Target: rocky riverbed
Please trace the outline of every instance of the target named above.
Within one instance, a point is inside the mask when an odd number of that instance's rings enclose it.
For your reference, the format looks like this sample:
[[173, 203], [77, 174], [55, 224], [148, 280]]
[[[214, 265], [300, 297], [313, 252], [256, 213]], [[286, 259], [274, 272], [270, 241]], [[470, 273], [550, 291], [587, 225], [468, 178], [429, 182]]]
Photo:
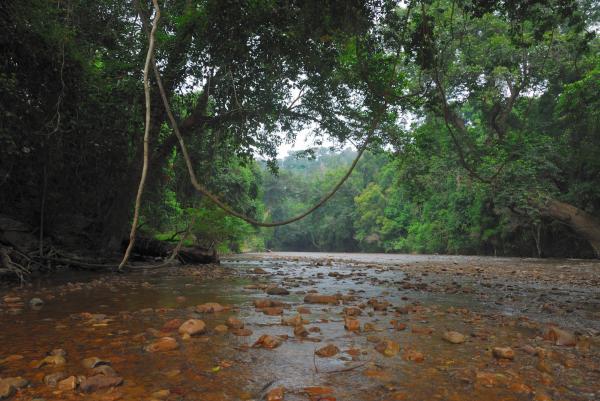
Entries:
[[271, 253], [238, 255], [226, 259], [222, 265], [138, 271], [123, 275], [71, 274], [38, 281], [21, 288], [4, 288], [0, 297], [0, 399], [23, 400], [323, 400], [537, 400], [600, 400], [600, 263], [594, 261], [499, 259], [494, 258], [382, 255]]

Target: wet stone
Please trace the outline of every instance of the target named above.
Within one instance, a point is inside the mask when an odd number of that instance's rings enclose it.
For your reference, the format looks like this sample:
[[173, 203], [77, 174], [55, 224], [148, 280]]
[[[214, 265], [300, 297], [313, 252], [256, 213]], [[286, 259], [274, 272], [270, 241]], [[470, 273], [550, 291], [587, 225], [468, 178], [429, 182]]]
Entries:
[[492, 350], [493, 356], [499, 359], [504, 359], [513, 360], [515, 355], [515, 354], [512, 348], [508, 347], [494, 347]]
[[204, 333], [206, 328], [206, 324], [202, 320], [196, 319], [189, 319], [182, 324], [178, 329], [179, 334], [183, 335], [186, 334], [191, 336]]
[[56, 387], [59, 381], [60, 381], [67, 377], [67, 373], [60, 371], [62, 372], [56, 372], [45, 375], [43, 380], [45, 384], [52, 387]]
[[270, 295], [289, 295], [289, 291], [287, 289], [280, 287], [272, 287], [268, 289], [267, 289], [266, 293]]
[[320, 357], [331, 357], [337, 355], [340, 351], [338, 347], [333, 344], [329, 344], [325, 346], [316, 350], [315, 354]]
[[96, 366], [105, 365], [110, 365], [110, 361], [101, 359], [102, 358], [94, 357], [90, 357], [83, 360], [82, 361], [82, 365], [87, 369], [92, 369], [98, 367]]
[[92, 392], [103, 389], [113, 387], [119, 386], [123, 383], [123, 379], [121, 377], [98, 375], [94, 376], [83, 379], [80, 385], [81, 390], [85, 392]]
[[466, 336], [458, 332], [454, 331], [445, 331], [443, 335], [443, 339], [448, 342], [454, 344], [460, 344], [465, 342], [466, 340]]
[[162, 352], [175, 350], [179, 348], [179, 345], [175, 339], [170, 337], [163, 337], [156, 341], [146, 347], [146, 351], [151, 352]]
[[231, 329], [241, 329], [244, 327], [244, 323], [240, 320], [235, 317], [232, 316], [228, 318], [226, 322], [226, 326]]
[[278, 387], [269, 391], [265, 397], [266, 401], [282, 401], [284, 400], [285, 390], [283, 387]]

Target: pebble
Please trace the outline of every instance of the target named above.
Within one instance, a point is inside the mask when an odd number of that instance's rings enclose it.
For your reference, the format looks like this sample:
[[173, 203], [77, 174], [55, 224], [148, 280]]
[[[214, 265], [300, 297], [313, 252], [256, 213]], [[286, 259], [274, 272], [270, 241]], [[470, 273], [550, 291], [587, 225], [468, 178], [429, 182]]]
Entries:
[[454, 344], [460, 344], [465, 342], [466, 340], [466, 336], [458, 332], [454, 331], [446, 331], [443, 335], [443, 339], [448, 342]]
[[203, 320], [195, 319], [190, 319], [181, 324], [177, 331], [182, 335], [188, 334], [187, 335], [191, 336], [204, 333], [206, 329], [206, 325]]

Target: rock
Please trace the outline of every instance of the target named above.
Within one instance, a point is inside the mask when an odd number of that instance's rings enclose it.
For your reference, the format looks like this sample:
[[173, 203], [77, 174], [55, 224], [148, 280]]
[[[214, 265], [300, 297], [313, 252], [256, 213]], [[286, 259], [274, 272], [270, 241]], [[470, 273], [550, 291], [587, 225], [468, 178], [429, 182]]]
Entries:
[[396, 320], [391, 320], [390, 323], [393, 328], [397, 331], [402, 331], [406, 329], [407, 327], [408, 326], [404, 323], [400, 322]]
[[494, 347], [492, 350], [493, 356], [499, 359], [506, 359], [513, 360], [515, 355], [513, 349], [509, 347]]
[[56, 372], [45, 375], [43, 380], [45, 384], [52, 387], [56, 387], [59, 381], [60, 381], [67, 377], [67, 373], [60, 371], [62, 372]]
[[170, 351], [178, 349], [179, 345], [175, 339], [171, 337], [163, 337], [151, 344], [146, 347], [146, 351], [151, 352], [159, 352]]
[[241, 328], [237, 329], [232, 329], [230, 333], [236, 336], [250, 336], [253, 334], [252, 330], [251, 330], [247, 328]]
[[345, 307], [343, 313], [347, 316], [358, 316], [362, 314], [362, 310], [360, 308], [356, 307]]
[[299, 325], [294, 327], [294, 336], [299, 337], [306, 337], [310, 334], [309, 333], [306, 328], [302, 325]]
[[559, 328], [555, 326], [550, 326], [545, 329], [542, 334], [544, 339], [552, 342], [556, 345], [561, 346], [575, 346], [577, 343], [577, 337], [573, 334], [565, 330]]
[[266, 398], [265, 396], [266, 401], [282, 401], [284, 400], [284, 396], [285, 390], [283, 387], [279, 387], [271, 390], [267, 393]]
[[296, 310], [298, 313], [303, 314], [310, 314], [311, 312], [311, 310], [309, 308], [305, 307], [297, 307]]
[[0, 365], [4, 364], [18, 361], [23, 359], [25, 358], [21, 355], [17, 354], [13, 354], [3, 359], [0, 359]]
[[184, 322], [180, 319], [173, 319], [166, 322], [161, 329], [161, 331], [165, 332], [169, 332], [177, 330], [182, 324]]
[[30, 307], [34, 309], [38, 309], [42, 307], [44, 303], [44, 302], [42, 299], [38, 298], [32, 298], [29, 302]]
[[460, 344], [465, 342], [466, 340], [466, 336], [458, 332], [454, 331], [445, 331], [442, 338], [446, 341], [453, 344]]
[[289, 291], [287, 289], [280, 287], [272, 287], [267, 289], [266, 293], [270, 295], [289, 295]]
[[429, 327], [424, 327], [414, 326], [411, 328], [411, 332], [415, 334], [431, 334], [433, 331], [433, 329]]
[[304, 301], [305, 303], [324, 304], [337, 304], [338, 300], [336, 296], [329, 295], [309, 294], [305, 296]]
[[91, 392], [107, 388], [119, 386], [123, 383], [123, 379], [121, 377], [98, 375], [86, 378], [81, 381], [80, 385], [80, 389], [85, 392]]
[[257, 267], [258, 268], [253, 269], [253, 273], [256, 274], [268, 274], [268, 272], [261, 268]]
[[65, 350], [60, 348], [56, 348], [58, 349], [53, 349], [50, 353], [50, 355], [57, 356], [67, 357], [66, 356], [67, 354]]
[[299, 314], [289, 318], [283, 318], [282, 316], [282, 325], [291, 326], [298, 326], [303, 324], [303, 320], [301, 316]]
[[369, 323], [365, 323], [363, 329], [365, 332], [382, 331], [382, 330], [377, 327], [374, 323], [368, 322]]
[[421, 352], [414, 350], [408, 350], [403, 354], [403, 358], [408, 361], [413, 361], [419, 363], [424, 361], [424, 356]]
[[170, 390], [166, 389], [162, 389], [164, 390], [155, 391], [157, 392], [152, 393], [152, 397], [156, 399], [163, 400], [168, 398], [171, 394]]
[[203, 320], [195, 319], [189, 319], [182, 324], [178, 329], [178, 332], [182, 335], [186, 334], [191, 336], [204, 333], [206, 329], [206, 325]]
[[28, 384], [29, 386], [29, 381], [20, 376], [16, 377], [12, 377], [3, 379], [0, 379], [0, 383], [8, 384], [17, 390], [27, 386]]
[[259, 308], [274, 307], [283, 307], [284, 303], [280, 301], [277, 301], [264, 298], [266, 299], [258, 299], [254, 300], [254, 304], [255, 308]]
[[40, 361], [39, 361], [33, 364], [35, 368], [40, 368], [46, 365], [50, 365], [61, 366], [66, 364], [66, 361], [63, 355], [51, 355], [46, 357]]
[[227, 333], [228, 329], [229, 328], [225, 325], [221, 324], [214, 327], [214, 329], [215, 333], [219, 334], [223, 334]]
[[226, 326], [232, 329], [241, 329], [244, 327], [244, 323], [240, 320], [232, 316], [228, 318], [226, 322]]
[[85, 368], [90, 369], [96, 368], [97, 366], [104, 365], [110, 365], [110, 361], [101, 359], [102, 358], [94, 357], [89, 357], [91, 358], [86, 358], [82, 360], [82, 364]]
[[481, 385], [487, 387], [492, 387], [497, 385], [506, 381], [507, 377], [502, 374], [498, 373], [488, 372], [483, 372], [477, 371], [475, 378], [476, 382]]
[[211, 303], [206, 303], [196, 306], [196, 311], [199, 313], [218, 313], [223, 311], [227, 309], [219, 303], [209, 302]]
[[344, 328], [349, 331], [359, 331], [360, 329], [360, 321], [352, 317], [346, 317], [344, 320]]
[[92, 369], [93, 374], [102, 374], [108, 376], [117, 376], [116, 372], [111, 366], [107, 365], [100, 365]]
[[400, 350], [400, 345], [397, 343], [391, 340], [383, 340], [378, 343], [375, 347], [376, 350], [381, 353], [385, 356], [390, 357], [397, 355]]
[[269, 336], [271, 335], [264, 335], [260, 336], [258, 340], [253, 344], [253, 347], [260, 347], [265, 348], [272, 349], [276, 348], [281, 345], [282, 341], [279, 337]]
[[516, 382], [509, 385], [509, 390], [515, 393], [526, 394], [530, 394], [533, 392], [532, 388], [523, 383], [519, 382]]
[[14, 387], [8, 383], [7, 383], [2, 380], [0, 380], [0, 400], [3, 400], [8, 398], [12, 396], [15, 392], [16, 391]]
[[74, 390], [77, 386], [77, 380], [75, 376], [71, 376], [67, 378], [58, 382], [58, 389], [63, 391]]
[[337, 355], [340, 351], [338, 347], [332, 344], [323, 347], [316, 350], [315, 354], [320, 357], [331, 357]]
[[314, 386], [310, 386], [312, 387], [305, 387], [303, 390], [309, 397], [314, 398], [321, 399], [323, 398], [319, 396], [321, 396], [334, 393], [334, 391], [332, 388], [328, 387]]
[[533, 400], [534, 401], [552, 401], [552, 398], [545, 393], [543, 392], [536, 392], [536, 394]]
[[279, 307], [266, 307], [261, 309], [261, 311], [266, 315], [273, 316], [282, 315], [283, 313], [283, 308]]

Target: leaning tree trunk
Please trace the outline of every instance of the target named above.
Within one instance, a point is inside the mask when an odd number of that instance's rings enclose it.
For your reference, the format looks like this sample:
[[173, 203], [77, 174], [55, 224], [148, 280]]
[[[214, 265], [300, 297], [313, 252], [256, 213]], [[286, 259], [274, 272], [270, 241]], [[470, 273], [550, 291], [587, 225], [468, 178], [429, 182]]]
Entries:
[[542, 207], [541, 211], [543, 215], [562, 221], [570, 226], [589, 243], [595, 252], [597, 257], [600, 258], [600, 219], [570, 204], [553, 199], [551, 199]]

